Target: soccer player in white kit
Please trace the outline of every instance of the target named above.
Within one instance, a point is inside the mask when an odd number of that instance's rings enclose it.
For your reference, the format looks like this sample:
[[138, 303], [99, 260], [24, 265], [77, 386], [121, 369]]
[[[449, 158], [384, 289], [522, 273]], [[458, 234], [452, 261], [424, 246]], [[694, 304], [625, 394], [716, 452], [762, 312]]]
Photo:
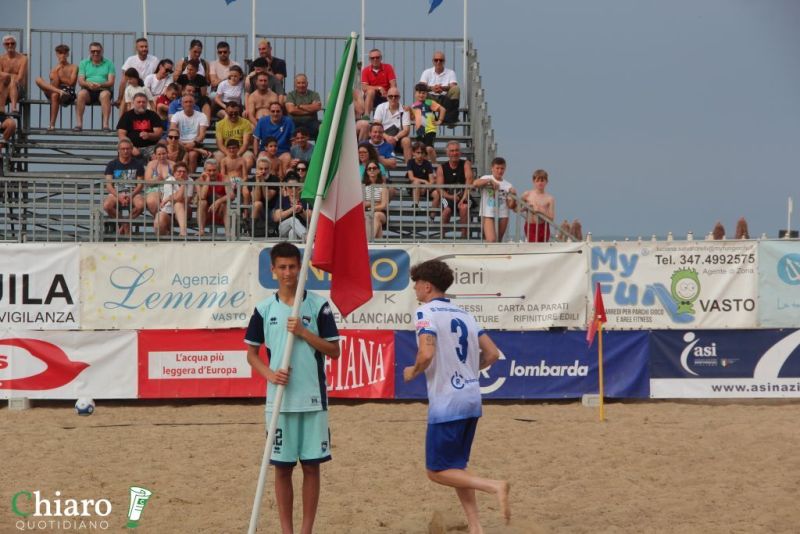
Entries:
[[411, 267], [411, 274], [417, 299], [422, 303], [415, 313], [418, 348], [415, 364], [404, 369], [404, 380], [408, 382], [424, 372], [426, 377], [429, 403], [426, 442], [426, 465], [428, 478], [437, 483], [454, 488], [467, 516], [470, 534], [481, 533], [475, 489], [496, 495], [506, 523], [510, 522], [509, 485], [507, 481], [482, 478], [466, 471], [478, 419], [481, 415], [480, 370], [489, 366], [499, 358], [499, 350], [484, 330], [477, 325], [474, 317], [445, 298], [445, 293], [454, 280], [453, 272], [447, 264], [439, 260], [430, 260]]

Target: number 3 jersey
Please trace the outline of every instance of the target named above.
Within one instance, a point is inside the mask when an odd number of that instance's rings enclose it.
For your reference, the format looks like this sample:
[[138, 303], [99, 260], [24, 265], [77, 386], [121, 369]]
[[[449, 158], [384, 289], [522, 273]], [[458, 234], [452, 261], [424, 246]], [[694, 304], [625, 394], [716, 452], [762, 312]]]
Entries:
[[422, 305], [416, 311], [416, 329], [418, 344], [421, 334], [428, 334], [436, 337], [436, 352], [431, 364], [425, 371], [429, 403], [428, 414], [428, 422], [433, 424], [481, 416], [481, 396], [479, 382], [479, 350], [478, 339], [484, 332], [471, 315], [447, 299], [439, 298]]

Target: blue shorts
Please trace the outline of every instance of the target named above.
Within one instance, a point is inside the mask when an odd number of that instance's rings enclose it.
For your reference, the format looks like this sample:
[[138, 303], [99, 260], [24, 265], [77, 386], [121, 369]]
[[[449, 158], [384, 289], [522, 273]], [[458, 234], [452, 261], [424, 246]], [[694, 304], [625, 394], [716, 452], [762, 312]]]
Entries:
[[474, 417], [444, 423], [428, 424], [426, 438], [426, 469], [433, 471], [440, 471], [450, 469], [466, 469], [469, 460], [471, 448], [477, 427], [478, 418]]
[[[298, 460], [303, 464], [318, 464], [331, 460], [331, 449], [330, 432], [328, 424], [328, 411], [300, 412], [281, 412], [278, 417], [278, 423], [276, 431], [276, 437], [270, 461], [272, 465], [288, 467], [296, 465]], [[271, 418], [271, 412], [267, 411], [266, 415], [267, 431]]]

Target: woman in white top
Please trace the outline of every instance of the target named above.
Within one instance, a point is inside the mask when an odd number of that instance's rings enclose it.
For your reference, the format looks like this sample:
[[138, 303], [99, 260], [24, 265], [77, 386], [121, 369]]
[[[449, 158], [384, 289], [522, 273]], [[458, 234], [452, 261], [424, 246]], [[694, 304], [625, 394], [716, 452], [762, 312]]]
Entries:
[[168, 160], [168, 154], [166, 144], [161, 141], [154, 150], [153, 158], [146, 166], [144, 177], [146, 183], [144, 191], [146, 206], [151, 215], [155, 217], [158, 211], [162, 186], [164, 181], [173, 174], [173, 168], [176, 162]]
[[[368, 229], [367, 227], [368, 235], [373, 238], [378, 238], [382, 237], [383, 226], [387, 220], [387, 212], [389, 200], [389, 188], [385, 185], [386, 181], [380, 170], [379, 163], [374, 160], [370, 160], [366, 164], [362, 182], [365, 186], [364, 193], [364, 208], [367, 219]], [[370, 232], [370, 224], [372, 228]]]
[[228, 78], [219, 83], [214, 101], [214, 111], [219, 119], [223, 119], [227, 116], [224, 111], [227, 103], [233, 101], [237, 101], [240, 105], [243, 104], [244, 85], [243, 80], [244, 75], [241, 68], [234, 65], [229, 70]]
[[193, 182], [189, 175], [186, 163], [179, 162], [174, 167], [174, 176], [167, 177], [162, 188], [159, 210], [154, 220], [154, 227], [157, 235], [169, 234], [174, 225], [173, 216], [177, 219], [179, 230], [179, 235], [184, 238], [187, 234], [188, 205], [193, 193]]
[[163, 59], [158, 63], [155, 73], [146, 76], [144, 82], [144, 87], [148, 89], [155, 99], [165, 93], [167, 87], [172, 81], [171, 74], [173, 74], [174, 65], [171, 59]]

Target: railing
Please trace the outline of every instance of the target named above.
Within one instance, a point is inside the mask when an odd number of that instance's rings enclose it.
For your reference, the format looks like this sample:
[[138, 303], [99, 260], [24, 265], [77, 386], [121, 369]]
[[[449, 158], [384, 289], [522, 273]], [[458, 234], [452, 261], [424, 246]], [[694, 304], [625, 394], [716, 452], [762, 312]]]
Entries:
[[474, 164], [482, 173], [489, 169], [492, 159], [496, 156], [497, 148], [495, 140], [484, 89], [482, 87], [476, 50], [470, 46], [468, 53], [468, 59], [467, 63], [469, 74], [468, 82], [467, 105], [469, 112], [471, 129], [470, 133], [472, 137], [474, 149]]

